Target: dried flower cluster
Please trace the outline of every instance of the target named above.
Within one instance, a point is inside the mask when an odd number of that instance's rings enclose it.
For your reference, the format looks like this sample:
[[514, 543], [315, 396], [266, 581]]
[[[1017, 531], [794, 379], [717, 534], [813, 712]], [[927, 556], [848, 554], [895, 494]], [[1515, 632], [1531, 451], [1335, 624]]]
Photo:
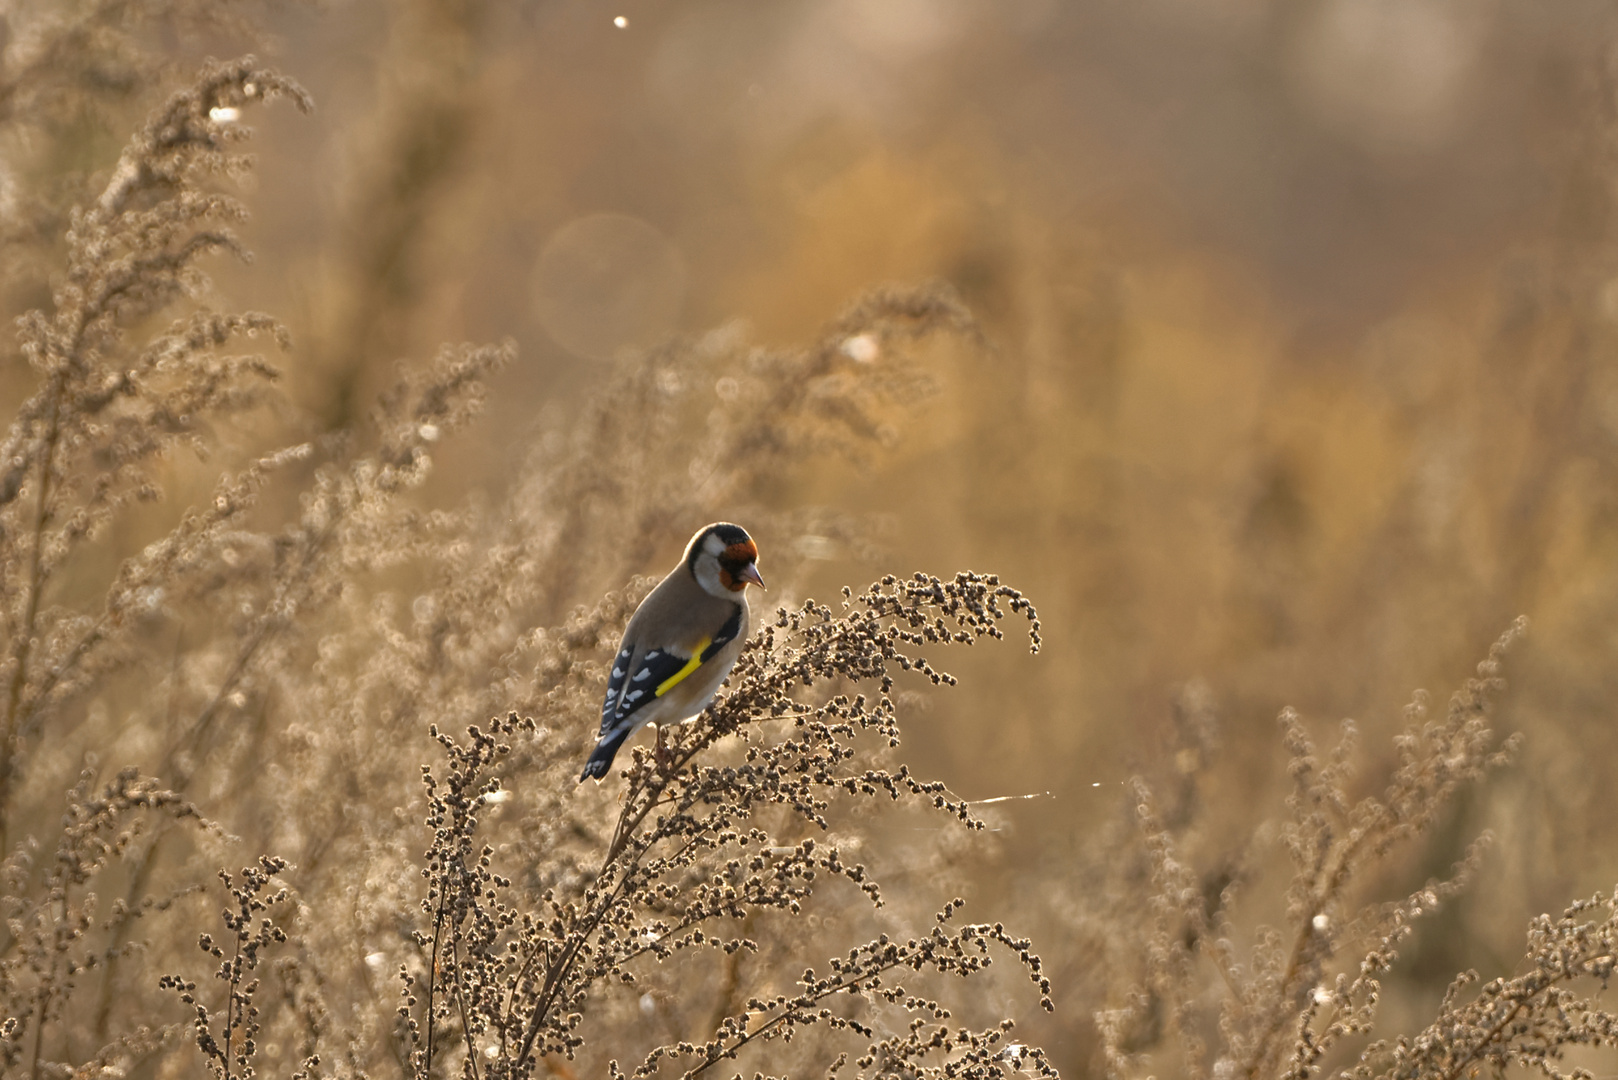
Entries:
[[[943, 290], [874, 293], [807, 350], [749, 350], [733, 333], [673, 346], [625, 366], [597, 407], [538, 451], [506, 504], [427, 512], [411, 496], [430, 472], [434, 447], [471, 421], [510, 347], [452, 346], [382, 396], [369, 427], [275, 450], [221, 471], [210, 498], [89, 587], [109, 531], [171, 482], [175, 449], [218, 452], [217, 424], [260, 411], [275, 369], [230, 347], [256, 335], [290, 346], [273, 318], [207, 311], [203, 260], [242, 248], [228, 227], [245, 212], [226, 186], [245, 172], [243, 110], [281, 96], [309, 106], [296, 85], [249, 59], [210, 67], [141, 129], [93, 205], [74, 213], [65, 274], [49, 305], [20, 319], [20, 344], [39, 381], [6, 435], [0, 493], [6, 702], [0, 716], [0, 823], [7, 847], [0, 981], [4, 1061], [28, 1076], [131, 1067], [200, 1052], [215, 1076], [372, 1074], [386, 1062], [410, 1075], [527, 1076], [577, 1058], [702, 1072], [725, 1060], [854, 1062], [862, 1072], [905, 1067], [920, 1075], [1000, 1075], [1010, 1020], [953, 1026], [943, 976], [981, 976], [999, 952], [1025, 970], [1049, 1006], [1038, 958], [1001, 925], [957, 925], [955, 900], [913, 936], [857, 935], [872, 917], [841, 912], [837, 882], [883, 907], [873, 873], [851, 857], [860, 803], [906, 802], [975, 828], [967, 807], [939, 786], [880, 764], [897, 744], [896, 676], [952, 682], [916, 650], [998, 637], [1008, 612], [1039, 626], [1029, 601], [991, 577], [887, 579], [834, 613], [814, 603], [781, 615], [749, 648], [719, 706], [675, 735], [662, 765], [636, 751], [622, 781], [582, 791], [570, 779], [593, 726], [604, 660], [647, 581], [606, 591], [647, 566], [658, 537], [746, 500], [761, 476], [808, 454], [866, 454], [929, 386], [904, 347], [941, 330], [971, 340], [971, 320]], [[761, 511], [749, 518], [766, 544], [811, 520]], [[881, 366], [851, 358], [844, 344], [857, 335], [886, 354]], [[95, 779], [106, 756], [138, 762], [108, 786]], [[215, 875], [230, 898], [217, 923], [206, 912]], [[777, 984], [808, 955], [829, 973]], [[66, 770], [68, 815], [57, 825], [48, 809]], [[1050, 1071], [1039, 1051], [1018, 1047], [1014, 1061]], [[853, 537], [852, 524], [820, 516], [817, 528]], [[33, 852], [55, 834], [56, 860], [38, 865]], [[794, 548], [783, 541], [776, 564], [790, 580]], [[841, 935], [807, 932], [821, 910]], [[671, 1014], [661, 1033], [644, 1031], [646, 1014]], [[658, 484], [672, 470], [699, 483]]]
[[[1522, 975], [1481, 982], [1475, 972], [1464, 973], [1451, 985], [1435, 1022], [1419, 1035], [1371, 1045], [1348, 1075], [1358, 1080], [1398, 1080], [1409, 1077], [1459, 1078], [1487, 1069], [1497, 1073], [1513, 1066], [1534, 1070], [1554, 1080], [1592, 1077], [1590, 1070], [1565, 1066], [1565, 1055], [1570, 1047], [1618, 1047], [1618, 1015], [1600, 1006], [1598, 992], [1607, 989], [1618, 955], [1618, 896], [1596, 897], [1570, 905], [1557, 919], [1543, 914], [1530, 924]], [[1475, 998], [1462, 1003], [1462, 993], [1475, 985]]]
[[[841, 618], [817, 604], [788, 614], [749, 645], [731, 678], [732, 691], [702, 721], [678, 730], [661, 761], [638, 749], [603, 863], [578, 893], [551, 885], [540, 892], [501, 871], [496, 845], [477, 841], [480, 814], [506, 790], [490, 768], [513, 753], [510, 740], [535, 734], [535, 722], [512, 715], [485, 731], [473, 727], [466, 745], [438, 733], [450, 761], [444, 780], [425, 772], [435, 841], [427, 856], [428, 895], [422, 904], [433, 928], [417, 937], [434, 977], [402, 971], [407, 995], [402, 1011], [418, 1071], [430, 1069], [450, 1032], [469, 1073], [522, 1076], [539, 1056], [576, 1054], [593, 993], [662, 982], [672, 962], [686, 969], [704, 962], [681, 954], [708, 953], [724, 964], [761, 949], [748, 925], [772, 915], [799, 915], [828, 881], [842, 878], [880, 907], [880, 886], [839, 845], [800, 834], [828, 831], [843, 802], [916, 800], [977, 826], [964, 805], [903, 769], [858, 768], [857, 735], [870, 731], [885, 747], [898, 745], [891, 669], [914, 668], [941, 682], [949, 678], [904, 647], [997, 638], [1004, 607], [1035, 620], [1027, 600], [992, 578], [963, 573], [948, 583], [920, 575], [905, 583], [889, 578], [850, 603]], [[930, 935], [901, 941], [882, 935], [829, 960], [829, 975], [803, 974], [797, 992], [748, 998], [706, 1038], [653, 1047], [634, 1075], [653, 1076], [662, 1060], [697, 1059], [686, 1074], [697, 1074], [753, 1045], [792, 1041], [800, 1028], [819, 1024], [871, 1040], [859, 1059], [919, 1075], [1001, 1076], [1005, 1023], [981, 1032], [950, 1031], [948, 1007], [907, 990], [897, 977], [913, 973], [969, 975], [991, 964], [990, 945], [1003, 946], [1028, 971], [1048, 1009], [1049, 986], [1027, 941], [1013, 938], [999, 924], [951, 927], [956, 901], [946, 905]], [[887, 1037], [855, 1003], [863, 1000], [920, 1015], [903, 1038]], [[875, 700], [844, 692], [812, 705], [799, 692], [818, 683], [850, 687], [874, 682]], [[741, 761], [722, 764], [725, 737], [740, 736]], [[1028, 1059], [1048, 1069], [1037, 1050]]]
[[[310, 106], [299, 86], [250, 59], [213, 65], [154, 112], [94, 189], [70, 187], [0, 237], [15, 257], [0, 274], [30, 379], [0, 447], [0, 1068], [17, 1076], [250, 1075], [509, 1078], [551, 1076], [1054, 1077], [1057, 1056], [1029, 1042], [1066, 1039], [1113, 1076], [1449, 1080], [1519, 1066], [1570, 1078], [1569, 1049], [1613, 1046], [1618, 1028], [1595, 994], [1612, 974], [1618, 893], [1534, 922], [1523, 967], [1504, 977], [1461, 976], [1424, 1032], [1385, 1038], [1384, 980], [1420, 920], [1452, 901], [1482, 860], [1481, 840], [1448, 872], [1386, 903], [1376, 869], [1445, 820], [1460, 793], [1515, 753], [1488, 719], [1509, 632], [1441, 718], [1416, 699], [1380, 793], [1358, 793], [1353, 725], [1323, 761], [1298, 714], [1280, 717], [1292, 786], [1281, 822], [1226, 844], [1201, 826], [1221, 733], [1206, 688], [1190, 687], [1176, 709], [1176, 744], [1128, 788], [1123, 825], [1088, 838], [1049, 896], [1059, 932], [1035, 947], [1000, 921], [963, 921], [977, 896], [989, 815], [898, 757], [916, 689], [953, 685], [937, 656], [1024, 628], [1038, 652], [1042, 625], [1028, 599], [990, 574], [888, 576], [832, 606], [805, 600], [765, 614], [713, 707], [667, 735], [662, 754], [632, 746], [604, 785], [573, 782], [595, 729], [606, 664], [668, 541], [717, 516], [745, 519], [792, 596], [816, 544], [858, 548], [867, 523], [826, 510], [780, 510], [768, 492], [804, 460], [870, 460], [890, 445], [933, 388], [923, 349], [982, 345], [971, 317], [946, 287], [872, 292], [804, 348], [755, 348], [733, 327], [622, 361], [581, 416], [543, 432], [509, 490], [440, 508], [422, 492], [444, 443], [479, 419], [488, 377], [512, 361], [513, 345], [446, 345], [428, 364], [404, 366], [367, 419], [318, 434], [275, 395], [276, 372], [251, 343], [293, 344], [270, 315], [209, 309], [208, 259], [238, 254], [246, 115], [275, 98]], [[161, 76], [120, 28], [125, 4], [88, 0], [43, 23], [0, 79], [0, 140], [48, 128], [81, 49], [125, 56], [134, 93]]]
[[[1122, 860], [1116, 870], [1125, 883], [1139, 873], [1149, 884], [1151, 918], [1113, 954], [1139, 981], [1112, 986], [1123, 999], [1097, 1013], [1108, 1073], [1134, 1077], [1153, 1065], [1190, 1077], [1280, 1077], [1307, 1080], [1337, 1065], [1344, 1080], [1453, 1078], [1523, 1064], [1560, 1079], [1565, 1052], [1577, 1045], [1613, 1045], [1614, 1018], [1577, 989], [1578, 982], [1603, 986], [1612, 969], [1611, 923], [1579, 922], [1601, 899], [1575, 905], [1559, 920], [1541, 916], [1530, 929], [1526, 974], [1486, 982], [1470, 1003], [1458, 999], [1479, 977], [1466, 972], [1453, 984], [1435, 1024], [1416, 1038], [1374, 1041], [1384, 980], [1419, 920], [1447, 906], [1474, 877], [1490, 837], [1479, 838], [1447, 878], [1431, 880], [1401, 900], [1385, 904], [1363, 900], [1355, 883], [1395, 849], [1433, 826], [1459, 790], [1512, 759], [1519, 739], [1499, 739], [1488, 723], [1489, 702], [1503, 687], [1499, 669], [1506, 649], [1526, 630], [1521, 621], [1499, 640], [1441, 719], [1431, 719], [1422, 694], [1407, 709], [1405, 730], [1395, 741], [1397, 764], [1382, 794], [1352, 798], [1355, 726], [1345, 722], [1341, 739], [1323, 765], [1300, 717], [1289, 709], [1279, 717], [1293, 785], [1278, 838], [1291, 866], [1283, 925], [1259, 928], [1250, 950], [1242, 950], [1235, 913], [1263, 876], [1261, 839], [1199, 872], [1185, 847], [1194, 813], [1162, 814], [1150, 784], [1137, 779], [1133, 790], [1144, 858]], [[1194, 774], [1204, 769], [1209, 727], [1207, 716], [1181, 727]], [[1139, 958], [1123, 959], [1135, 941]]]

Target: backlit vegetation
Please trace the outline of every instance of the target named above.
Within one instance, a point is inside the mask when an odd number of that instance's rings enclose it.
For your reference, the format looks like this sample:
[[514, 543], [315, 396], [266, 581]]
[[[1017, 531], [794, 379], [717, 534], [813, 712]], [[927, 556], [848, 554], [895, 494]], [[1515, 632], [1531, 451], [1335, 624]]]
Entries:
[[[1618, 1022], [1600, 997], [1618, 959], [1618, 891], [1537, 916], [1522, 908], [1584, 879], [1551, 856], [1586, 843], [1591, 873], [1614, 869], [1599, 842], [1600, 728], [1569, 753], [1546, 722], [1499, 731], [1505, 668], [1521, 656], [1535, 712], [1605, 716], [1603, 626], [1610, 445], [1603, 405], [1601, 256], [1569, 243], [1462, 362], [1395, 327], [1369, 338], [1367, 364], [1412, 362], [1369, 391], [1253, 336], [1212, 377], [1165, 345], [1191, 332], [1121, 285], [1095, 250], [1008, 218], [990, 243], [942, 225], [946, 284], [871, 286], [900, 265], [874, 247], [854, 302], [788, 347], [735, 323], [628, 351], [569, 386], [511, 340], [437, 343], [458, 221], [529, 212], [520, 200], [469, 198], [495, 96], [476, 62], [502, 16], [475, 4], [402, 4], [383, 56], [398, 67], [348, 168], [349, 210], [315, 259], [253, 231], [262, 207], [292, 202], [286, 132], [323, 122], [290, 57], [189, 64], [192, 36], [284, 46], [244, 5], [82, 2], [10, 10], [0, 80], [0, 296], [13, 320], [0, 465], [0, 1058], [7, 1076], [1038, 1076], [1442, 1080], [1524, 1069], [1559, 1078], [1609, 1073]], [[604, 784], [575, 784], [621, 627], [693, 527], [722, 516], [747, 523], [774, 590], [755, 604], [757, 631], [714, 706], [654, 754], [637, 739]], [[781, 249], [817, 305], [822, 244], [853, 213], [903, 233], [908, 213], [954, 214], [938, 172], [867, 162], [816, 182], [813, 221]], [[1438, 664], [1409, 644], [1427, 632], [1447, 660], [1488, 640], [1503, 633], [1445, 708], [1419, 693], [1395, 721], [1374, 711]], [[908, 551], [955, 550], [1043, 577], [1053, 601], [976, 569], [934, 577]], [[1372, 711], [1320, 748], [1316, 711], [1345, 701]], [[1526, 649], [1518, 603], [1546, 612], [1556, 657]], [[1454, 576], [1471, 576], [1465, 600], [1404, 619]], [[1606, 144], [1593, 136], [1565, 159], [1604, 178]], [[1219, 603], [1185, 603], [1204, 570]], [[827, 570], [877, 581], [838, 592]], [[506, 395], [541, 413], [515, 427]], [[825, 163], [848, 150], [823, 131]]]

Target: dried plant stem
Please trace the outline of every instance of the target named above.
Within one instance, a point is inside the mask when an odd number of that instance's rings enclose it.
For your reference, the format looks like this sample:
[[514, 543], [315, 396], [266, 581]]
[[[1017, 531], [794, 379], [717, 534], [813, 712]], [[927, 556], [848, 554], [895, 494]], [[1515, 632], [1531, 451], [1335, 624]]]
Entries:
[[[1270, 1019], [1253, 1045], [1250, 1059], [1242, 1074], [1250, 1080], [1257, 1080], [1263, 1065], [1277, 1049], [1275, 1043], [1289, 1019], [1294, 1018], [1295, 1012], [1291, 1005], [1296, 995], [1296, 988], [1302, 974], [1310, 942], [1318, 937], [1313, 927], [1313, 918], [1324, 910], [1325, 903], [1317, 899], [1298, 920], [1298, 926], [1285, 970], [1279, 982]], [[1223, 974], [1225, 967], [1222, 963], [1219, 967]]]
[[1482, 1039], [1478, 1040], [1476, 1049], [1457, 1059], [1441, 1076], [1438, 1080], [1459, 1080], [1460, 1075], [1476, 1063], [1482, 1049], [1495, 1043], [1516, 1020], [1526, 1007], [1524, 1002], [1519, 1001], [1493, 1025], [1485, 1031]]
[[60, 433], [61, 396], [64, 376], [53, 374], [47, 430], [40, 459], [37, 497], [30, 542], [29, 569], [24, 582], [27, 598], [23, 618], [13, 644], [13, 670], [4, 722], [0, 727], [0, 853], [9, 850], [8, 824], [12, 816], [9, 811], [15, 752], [20, 735], [19, 712], [28, 675], [32, 647], [36, 634], [40, 598], [43, 590], [42, 562], [56, 449]]
[[437, 910], [435, 914], [433, 938], [429, 959], [430, 976], [427, 989], [425, 1014], [428, 1020], [426, 1036], [426, 1046], [420, 1072], [429, 1075], [433, 1066], [435, 1047], [436, 1022], [435, 993], [440, 979], [439, 955], [449, 900], [448, 890], [441, 890]]
[[631, 879], [631, 873], [627, 871], [619, 875], [612, 889], [601, 898], [581, 925], [570, 928], [570, 935], [555, 962], [549, 964], [545, 981], [524, 1031], [516, 1062], [520, 1068], [530, 1061], [535, 1040], [544, 1023], [565, 979], [571, 975], [580, 950], [599, 927], [602, 920], [615, 903], [622, 898], [622, 891]]
[[[467, 1033], [466, 1038], [470, 1040], [470, 1034], [473, 1030], [472, 1022], [467, 1010], [467, 996], [462, 987], [457, 989], [456, 1002], [462, 1025], [462, 1030]], [[454, 969], [458, 973], [464, 970], [462, 963], [459, 938], [451, 937], [451, 957]], [[472, 1080], [478, 1080], [479, 1070], [477, 1055], [468, 1041], [467, 1066], [470, 1072]]]
[[[846, 991], [847, 986], [841, 980], [822, 990], [800, 996], [784, 1007], [776, 1015], [757, 1027], [738, 1037], [728, 1047], [708, 1050], [706, 1061], [682, 1074], [682, 1080], [692, 1080], [723, 1060], [734, 1057], [735, 1053], [756, 1040], [769, 1037], [771, 1033], [795, 1018], [804, 1019], [805, 1012], [825, 999]], [[864, 969], [865, 977], [879, 977], [902, 966], [899, 960], [870, 969]]]
[[60, 909], [54, 930], [49, 969], [40, 987], [34, 1034], [30, 1076], [38, 1078], [44, 1034], [51, 1004], [56, 989], [61, 954], [66, 946], [65, 936], [68, 924], [69, 908], [66, 888], [62, 887], [57, 901]]

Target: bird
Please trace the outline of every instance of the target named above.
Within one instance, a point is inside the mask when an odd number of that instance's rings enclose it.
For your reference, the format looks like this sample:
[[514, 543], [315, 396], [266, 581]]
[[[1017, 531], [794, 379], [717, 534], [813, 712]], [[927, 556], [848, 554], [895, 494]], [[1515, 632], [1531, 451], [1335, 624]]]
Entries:
[[703, 526], [691, 539], [679, 564], [645, 597], [629, 621], [614, 657], [602, 711], [598, 742], [578, 781], [604, 778], [621, 744], [646, 724], [671, 725], [698, 715], [710, 702], [737, 659], [749, 632], [748, 584], [765, 587], [757, 566], [758, 548], [744, 528], [726, 521]]

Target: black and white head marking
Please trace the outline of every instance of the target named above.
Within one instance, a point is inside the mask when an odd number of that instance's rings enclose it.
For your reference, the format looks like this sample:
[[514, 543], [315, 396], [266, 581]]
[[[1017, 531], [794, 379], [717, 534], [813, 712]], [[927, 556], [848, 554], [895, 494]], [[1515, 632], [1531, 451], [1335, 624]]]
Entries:
[[703, 589], [711, 595], [734, 600], [756, 576], [756, 570], [749, 576], [748, 572], [758, 558], [757, 547], [746, 531], [737, 525], [721, 522], [708, 527], [694, 537], [687, 549], [685, 559], [688, 570]]

